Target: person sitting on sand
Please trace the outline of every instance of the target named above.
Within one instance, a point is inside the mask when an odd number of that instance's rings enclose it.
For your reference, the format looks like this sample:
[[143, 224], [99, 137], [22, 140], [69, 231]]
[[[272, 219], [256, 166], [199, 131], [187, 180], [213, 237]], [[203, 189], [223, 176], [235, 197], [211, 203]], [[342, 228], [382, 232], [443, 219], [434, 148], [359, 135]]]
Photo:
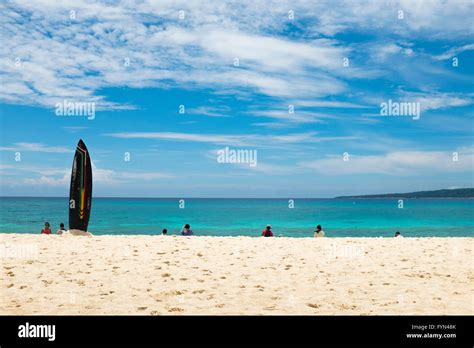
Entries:
[[265, 237], [273, 237], [273, 233], [272, 230], [271, 225], [267, 225], [265, 230], [263, 230], [261, 235]]
[[52, 232], [50, 228], [50, 226], [49, 222], [45, 222], [44, 228], [41, 230], [41, 234], [46, 234], [50, 235]]
[[60, 223], [60, 227], [57, 231], [58, 236], [59, 235], [64, 234], [62, 233], [66, 231], [64, 224], [65, 223]]
[[316, 230], [314, 232], [314, 236], [315, 238], [320, 237], [324, 237], [325, 235], [324, 231], [322, 229], [321, 225], [317, 225]]
[[167, 235], [167, 229], [163, 229], [162, 231], [162, 235]]
[[191, 229], [189, 224], [188, 224], [184, 225], [184, 226], [181, 231], [181, 235], [188, 236], [189, 236], [193, 235], [193, 231]]
[[397, 231], [394, 236], [395, 237], [403, 237], [399, 231]]

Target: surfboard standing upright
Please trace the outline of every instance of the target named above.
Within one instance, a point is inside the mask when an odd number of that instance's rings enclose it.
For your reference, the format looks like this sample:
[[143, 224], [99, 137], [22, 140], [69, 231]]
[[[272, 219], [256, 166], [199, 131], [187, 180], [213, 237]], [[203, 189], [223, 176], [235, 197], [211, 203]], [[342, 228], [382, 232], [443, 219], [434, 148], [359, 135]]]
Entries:
[[92, 171], [89, 153], [85, 144], [81, 138], [77, 146], [73, 162], [71, 178], [69, 202], [69, 231], [75, 231], [73, 230], [86, 232], [90, 218], [92, 194]]

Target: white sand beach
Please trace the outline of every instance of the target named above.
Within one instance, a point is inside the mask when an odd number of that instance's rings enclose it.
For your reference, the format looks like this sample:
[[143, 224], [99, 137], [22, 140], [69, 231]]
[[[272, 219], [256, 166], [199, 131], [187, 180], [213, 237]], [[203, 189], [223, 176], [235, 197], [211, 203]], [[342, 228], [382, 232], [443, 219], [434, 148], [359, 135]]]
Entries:
[[254, 314], [329, 315], [333, 314], [354, 315], [399, 314], [474, 314], [473, 238], [288, 238], [141, 236], [100, 236], [88, 237], [2, 233], [0, 237], [1, 282], [0, 289], [0, 315], [59, 314], [135, 314], [139, 315]]

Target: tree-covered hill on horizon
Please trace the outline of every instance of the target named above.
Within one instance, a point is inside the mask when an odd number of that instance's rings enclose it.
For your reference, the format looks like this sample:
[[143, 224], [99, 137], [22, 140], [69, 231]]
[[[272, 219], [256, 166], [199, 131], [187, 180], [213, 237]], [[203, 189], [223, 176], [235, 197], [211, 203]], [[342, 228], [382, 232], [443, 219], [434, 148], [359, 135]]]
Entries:
[[460, 189], [445, 189], [429, 191], [422, 191], [406, 193], [393, 193], [381, 194], [363, 195], [347, 196], [343, 196], [335, 197], [336, 199], [349, 198], [474, 198], [474, 188], [462, 188]]

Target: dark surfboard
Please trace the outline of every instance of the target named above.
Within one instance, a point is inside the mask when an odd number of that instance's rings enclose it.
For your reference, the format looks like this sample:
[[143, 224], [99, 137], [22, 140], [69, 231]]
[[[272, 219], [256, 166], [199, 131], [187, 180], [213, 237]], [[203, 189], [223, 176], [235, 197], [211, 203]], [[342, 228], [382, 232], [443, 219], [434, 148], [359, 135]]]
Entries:
[[89, 153], [84, 143], [81, 138], [77, 146], [72, 167], [69, 202], [69, 230], [76, 230], [87, 231], [91, 211], [92, 189], [92, 171]]

